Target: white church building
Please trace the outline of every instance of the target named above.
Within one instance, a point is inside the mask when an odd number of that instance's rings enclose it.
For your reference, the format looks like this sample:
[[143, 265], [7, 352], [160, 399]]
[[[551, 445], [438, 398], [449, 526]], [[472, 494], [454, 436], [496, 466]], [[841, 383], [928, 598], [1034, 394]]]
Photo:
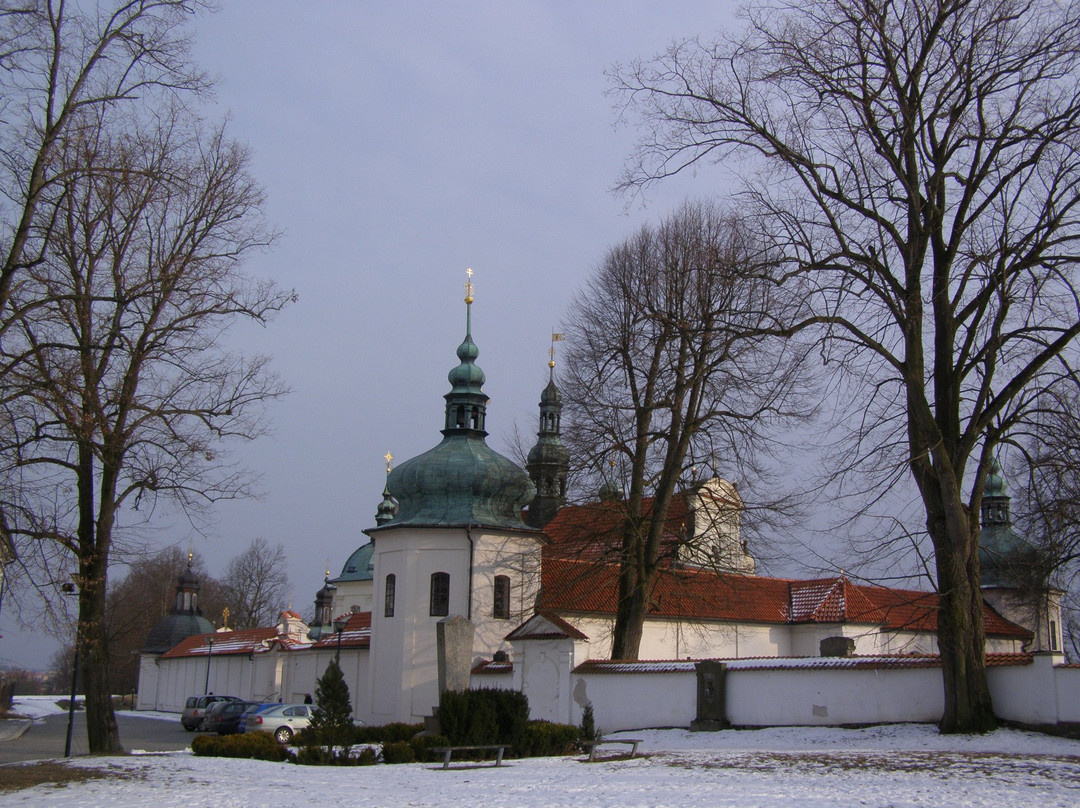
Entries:
[[[608, 485], [594, 504], [566, 505], [567, 452], [560, 440], [561, 395], [552, 377], [541, 398], [539, 440], [528, 456], [527, 472], [487, 446], [485, 379], [471, 334], [471, 295], [466, 296], [466, 333], [450, 376], [440, 443], [391, 470], [369, 539], [319, 591], [310, 623], [288, 610], [276, 626], [246, 631], [208, 630], [195, 620], [198, 584], [191, 575], [180, 579], [176, 608], [153, 633], [141, 658], [137, 708], [180, 711], [189, 695], [211, 692], [259, 700], [302, 701], [333, 656], [339, 655], [358, 718], [368, 723], [419, 722], [434, 713], [442, 686], [452, 681], [465, 684], [524, 689], [534, 717], [576, 723], [585, 703], [604, 704], [604, 728], [689, 725], [700, 715], [703, 660], [727, 670], [727, 720], [736, 723], [870, 723], [874, 720], [936, 720], [940, 715], [940, 669], [936, 660], [936, 594], [861, 585], [844, 576], [806, 581], [760, 576], [738, 530], [741, 502], [735, 487], [719, 478], [701, 482], [680, 493], [669, 510], [663, 569], [652, 592], [638, 663], [609, 662], [617, 592], [620, 491]], [[1007, 584], [1006, 562], [1030, 549], [1009, 527], [1004, 482], [996, 468], [985, 498], [983, 522], [994, 538], [982, 557], [987, 579], [984, 619], [990, 668], [1035, 670], [1035, 657], [1045, 651], [1052, 683], [1062, 663], [1060, 610], [1054, 592], [1034, 605]], [[820, 701], [835, 687], [833, 706], [807, 703], [773, 717], [760, 697], [765, 676], [786, 695], [808, 686]], [[852, 676], [874, 670], [864, 713], [851, 713]], [[1055, 702], [1080, 703], [1080, 676], [1072, 674]], [[888, 671], [909, 677], [889, 685], [893, 699], [874, 698]], [[1030, 715], [1080, 721], [1080, 715], [1045, 706]], [[994, 699], [1012, 710], [1011, 684]], [[781, 679], [800, 675], [801, 686]]]

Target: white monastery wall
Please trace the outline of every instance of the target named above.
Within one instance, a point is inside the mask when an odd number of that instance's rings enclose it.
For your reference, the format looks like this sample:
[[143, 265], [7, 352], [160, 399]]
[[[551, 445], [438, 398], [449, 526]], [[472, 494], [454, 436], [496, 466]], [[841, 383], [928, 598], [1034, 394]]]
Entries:
[[573, 676], [574, 702], [570, 723], [579, 724], [584, 703], [592, 702], [596, 727], [605, 733], [628, 729], [690, 726], [696, 715], [696, 675], [693, 671], [674, 673], [583, 674]]
[[730, 723], [739, 726], [780, 726], [907, 722], [938, 722], [942, 714], [944, 703], [940, 668], [858, 670], [795, 668], [779, 670], [728, 670], [726, 680], [726, 712]]

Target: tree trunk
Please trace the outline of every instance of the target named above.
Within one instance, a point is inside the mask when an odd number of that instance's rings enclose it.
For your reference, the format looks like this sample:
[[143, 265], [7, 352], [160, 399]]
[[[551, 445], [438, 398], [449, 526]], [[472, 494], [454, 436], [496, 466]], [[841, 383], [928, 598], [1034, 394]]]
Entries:
[[91, 754], [111, 754], [123, 752], [119, 736], [118, 726], [112, 704], [112, 694], [108, 675], [109, 659], [104, 627], [104, 586], [86, 586], [85, 597], [80, 595], [80, 612], [81, 646], [79, 675], [82, 681], [85, 696], [88, 749]]
[[939, 729], [944, 733], [991, 732], [997, 725], [986, 676], [985, 661], [985, 633], [983, 625], [983, 602], [979, 582], [977, 522], [970, 523], [966, 536], [955, 542], [953, 537], [945, 535], [945, 520], [936, 520], [931, 525], [931, 535], [934, 541], [939, 594], [938, 641], [942, 669], [945, 705]]
[[611, 658], [615, 660], [635, 660], [639, 658], [646, 607], [652, 586], [628, 584], [629, 589], [624, 592], [623, 580], [626, 576], [624, 571], [620, 571], [619, 598], [613, 635]]
[[[105, 625], [105, 597], [109, 542], [111, 531], [111, 500], [101, 503], [105, 516], [95, 519], [94, 494], [94, 452], [87, 441], [80, 441], [78, 482], [79, 508], [79, 615], [77, 635], [80, 664], [79, 676], [82, 681], [85, 699], [88, 746], [90, 754], [109, 754], [123, 751], [120, 744], [118, 727], [112, 705], [108, 674], [108, 654]], [[103, 490], [106, 485], [107, 470], [103, 469]]]

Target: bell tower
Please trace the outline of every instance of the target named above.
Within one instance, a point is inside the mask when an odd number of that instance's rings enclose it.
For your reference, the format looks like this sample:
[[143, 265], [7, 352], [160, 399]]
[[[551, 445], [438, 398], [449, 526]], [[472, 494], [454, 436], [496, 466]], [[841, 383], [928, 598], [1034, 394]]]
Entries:
[[562, 334], [552, 334], [552, 346], [549, 351], [549, 382], [541, 394], [538, 440], [528, 455], [526, 468], [537, 491], [529, 506], [525, 521], [530, 527], [541, 528], [551, 521], [566, 501], [566, 489], [569, 464], [569, 452], [561, 441], [560, 425], [562, 405], [562, 395], [554, 381], [555, 353], [554, 342], [562, 339]]

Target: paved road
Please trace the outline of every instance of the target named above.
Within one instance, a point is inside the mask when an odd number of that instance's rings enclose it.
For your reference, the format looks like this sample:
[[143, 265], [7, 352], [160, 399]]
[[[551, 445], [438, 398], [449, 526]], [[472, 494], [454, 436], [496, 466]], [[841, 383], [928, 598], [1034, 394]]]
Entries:
[[[178, 714], [174, 721], [129, 715], [119, 715], [118, 720], [121, 743], [126, 750], [169, 751], [183, 749], [189, 746], [194, 735], [181, 727]], [[21, 761], [63, 757], [67, 723], [67, 715], [55, 715], [34, 721], [32, 726], [19, 739], [0, 743], [0, 764]], [[85, 714], [76, 712], [72, 737], [72, 755], [86, 755], [88, 750], [85, 721]]]

